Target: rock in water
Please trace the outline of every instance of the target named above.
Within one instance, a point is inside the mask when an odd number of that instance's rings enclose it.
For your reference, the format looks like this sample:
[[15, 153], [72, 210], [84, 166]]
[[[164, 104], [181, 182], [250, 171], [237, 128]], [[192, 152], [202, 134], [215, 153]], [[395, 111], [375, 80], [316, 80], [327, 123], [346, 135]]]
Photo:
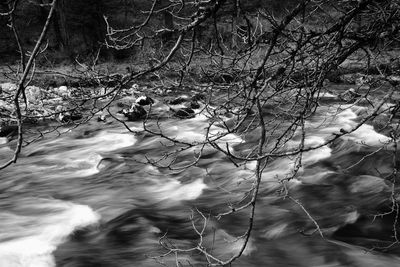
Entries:
[[136, 104], [137, 104], [141, 106], [150, 105], [154, 103], [154, 100], [151, 98], [147, 96], [141, 96], [135, 100]]
[[190, 104], [190, 108], [192, 109], [196, 109], [200, 108], [200, 104], [196, 101], [191, 101]]
[[178, 97], [169, 101], [169, 104], [174, 105], [178, 105], [188, 101], [188, 98], [184, 96], [179, 96], [181, 97]]
[[206, 97], [205, 95], [200, 93], [196, 93], [192, 98], [192, 101], [203, 101], [207, 98]]
[[83, 116], [81, 113], [75, 112], [66, 112], [64, 113], [60, 113], [59, 115], [59, 119], [60, 121], [65, 123], [80, 120], [84, 117]]
[[195, 113], [193, 109], [189, 108], [181, 108], [177, 110], [170, 109], [174, 112], [174, 116], [184, 119], [187, 118], [193, 118], [195, 115]]
[[105, 116], [102, 115], [98, 117], [97, 120], [99, 122], [105, 122], [106, 120]]
[[142, 106], [134, 104], [129, 111], [122, 111], [126, 118], [127, 116], [128, 121], [136, 121], [144, 119], [146, 117], [147, 113], [146, 111]]
[[131, 86], [131, 90], [135, 92], [137, 92], [139, 89], [139, 85], [138, 84], [134, 84]]
[[106, 122], [107, 120], [107, 114], [103, 113], [99, 115], [97, 119], [98, 122]]

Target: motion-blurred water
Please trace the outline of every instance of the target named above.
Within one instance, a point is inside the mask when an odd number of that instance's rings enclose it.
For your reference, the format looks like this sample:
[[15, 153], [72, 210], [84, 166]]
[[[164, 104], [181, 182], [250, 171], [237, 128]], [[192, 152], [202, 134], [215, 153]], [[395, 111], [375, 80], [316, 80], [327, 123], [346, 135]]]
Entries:
[[[204, 147], [202, 157], [196, 165], [182, 171], [172, 171], [146, 164], [146, 157], [156, 157], [169, 150], [168, 142], [147, 134], [131, 134], [121, 125], [115, 122], [107, 125], [91, 123], [58, 136], [49, 136], [26, 147], [18, 163], [0, 172], [0, 267], [23, 267], [158, 266], [162, 263], [174, 267], [179, 260], [182, 266], [206, 266], [205, 257], [196, 252], [158, 257], [166, 252], [159, 244], [159, 238], [165, 235], [178, 247], [185, 248], [194, 246], [199, 239], [189, 218], [193, 214], [196, 227], [201, 227], [203, 219], [197, 211], [201, 211], [208, 219], [203, 242], [211, 254], [226, 259], [238, 252], [243, 241], [240, 237], [248, 226], [248, 210], [219, 218], [212, 215], [229, 210], [229, 204], [249, 200], [245, 193], [252, 187], [254, 161], [237, 168], [227, 158], [208, 147]], [[317, 267], [350, 266], [400, 266], [400, 250], [393, 240], [396, 213], [375, 217], [373, 215], [390, 210], [391, 187], [382, 177], [391, 172], [393, 165], [393, 147], [386, 144], [391, 138], [376, 132], [371, 125], [363, 125], [358, 130], [328, 146], [304, 154], [299, 174], [287, 184], [291, 199], [277, 192], [282, 188], [281, 180], [291, 174], [296, 158], [283, 158], [272, 161], [265, 169], [257, 205], [254, 229], [244, 255], [232, 266], [313, 266]], [[362, 107], [330, 105], [323, 108], [306, 123], [306, 145], [319, 145], [341, 129], [348, 130], [355, 126]], [[164, 133], [184, 141], [202, 141], [207, 119], [199, 114], [196, 118], [184, 120], [166, 119]], [[249, 139], [231, 134], [220, 140], [221, 144], [228, 142], [233, 152]], [[184, 165], [193, 161], [198, 151], [194, 148], [176, 158], [176, 163]], [[0, 159], [4, 160], [13, 152], [6, 140], [0, 139]], [[309, 215], [317, 222], [325, 237], [319, 236]], [[295, 140], [286, 144], [287, 149], [299, 145]], [[129, 123], [133, 129], [141, 129], [141, 123]], [[218, 133], [218, 126], [210, 130]]]

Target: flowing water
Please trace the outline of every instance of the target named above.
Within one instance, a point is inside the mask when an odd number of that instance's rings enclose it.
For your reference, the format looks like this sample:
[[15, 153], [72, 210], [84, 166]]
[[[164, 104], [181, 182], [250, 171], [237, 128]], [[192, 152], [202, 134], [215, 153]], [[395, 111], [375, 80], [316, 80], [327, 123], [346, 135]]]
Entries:
[[[203, 148], [202, 157], [196, 165], [182, 171], [171, 171], [146, 164], [146, 157], [159, 156], [170, 149], [168, 142], [144, 133], [132, 134], [117, 122], [102, 125], [92, 122], [79, 128], [64, 133], [60, 136], [49, 136], [26, 147], [18, 163], [0, 172], [0, 267], [39, 267], [62, 266], [68, 267], [115, 266], [175, 266], [178, 260], [182, 266], [206, 266], [205, 258], [197, 252], [173, 254], [157, 257], [167, 252], [159, 245], [159, 238], [165, 235], [178, 248], [193, 247], [199, 240], [191, 221], [201, 230], [204, 220], [202, 213], [208, 221], [202, 242], [210, 253], [224, 260], [238, 252], [243, 241], [239, 236], [247, 230], [249, 211], [242, 211], [218, 219], [213, 215], [230, 210], [229, 204], [249, 200], [245, 193], [252, 187], [254, 161], [236, 169], [226, 157], [208, 147]], [[317, 267], [350, 266], [400, 266], [400, 251], [396, 244], [392, 246], [396, 213], [375, 217], [378, 213], [387, 212], [390, 207], [391, 187], [382, 177], [391, 172], [393, 165], [393, 146], [387, 145], [390, 137], [377, 133], [372, 125], [363, 125], [356, 131], [322, 148], [304, 153], [298, 175], [286, 184], [291, 196], [285, 198], [279, 191], [283, 187], [279, 181], [290, 175], [296, 158], [279, 158], [270, 163], [264, 171], [256, 211], [255, 225], [244, 255], [232, 266], [313, 266]], [[355, 106], [340, 106], [333, 104], [324, 107], [306, 123], [306, 145], [319, 145], [341, 129], [349, 130], [357, 124], [357, 118], [364, 108]], [[202, 114], [186, 120], [166, 119], [164, 133], [183, 141], [202, 140], [207, 120]], [[228, 143], [233, 152], [249, 140], [231, 133], [218, 142]], [[197, 154], [195, 147], [175, 158], [178, 166], [190, 163]], [[3, 138], [0, 142], [0, 159], [5, 160], [12, 152], [12, 144]], [[316, 221], [324, 234], [324, 239], [319, 235], [310, 216]], [[131, 129], [141, 129], [141, 123], [130, 123]], [[291, 141], [286, 145], [288, 149], [297, 146], [299, 142]], [[218, 126], [210, 130], [217, 133]]]

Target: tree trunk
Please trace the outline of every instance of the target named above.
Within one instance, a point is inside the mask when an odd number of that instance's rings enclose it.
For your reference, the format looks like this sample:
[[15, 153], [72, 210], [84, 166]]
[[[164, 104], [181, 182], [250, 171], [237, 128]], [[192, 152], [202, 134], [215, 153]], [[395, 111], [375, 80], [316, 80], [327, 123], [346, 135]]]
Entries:
[[66, 12], [66, 1], [64, 0], [60, 0], [55, 11], [53, 22], [53, 27], [55, 35], [57, 46], [60, 49], [64, 51], [65, 50], [69, 48], [69, 35], [67, 23]]
[[162, 12], [162, 16], [163, 24], [164, 28], [168, 30], [168, 31], [163, 33], [161, 37], [163, 43], [168, 43], [172, 38], [172, 32], [174, 28], [174, 21], [173, 16], [170, 12], [167, 7], [170, 5], [170, 1], [168, 0], [162, 0], [159, 5], [158, 8], [161, 9], [166, 9]]

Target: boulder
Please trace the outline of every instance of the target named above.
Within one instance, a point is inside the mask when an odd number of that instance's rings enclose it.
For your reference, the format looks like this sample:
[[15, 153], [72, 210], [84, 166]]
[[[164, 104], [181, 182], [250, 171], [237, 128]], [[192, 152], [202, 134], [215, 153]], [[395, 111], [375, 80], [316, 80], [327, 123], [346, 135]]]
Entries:
[[192, 109], [196, 109], [200, 108], [200, 104], [196, 101], [191, 101], [190, 104], [190, 108]]
[[136, 121], [144, 119], [146, 117], [147, 113], [146, 111], [142, 106], [134, 104], [129, 111], [123, 110], [122, 112], [128, 120], [129, 121]]
[[151, 98], [147, 96], [141, 96], [135, 100], [136, 104], [140, 105], [141, 106], [151, 105], [154, 104], [154, 100]]
[[97, 119], [98, 122], [106, 122], [107, 119], [106, 114], [102, 114], [98, 116]]
[[188, 101], [188, 97], [182, 96], [180, 96], [176, 98], [169, 101], [168, 103], [171, 105], [178, 105], [184, 103]]
[[59, 116], [59, 120], [62, 122], [66, 123], [75, 121], [80, 120], [84, 117], [83, 116], [81, 113], [74, 111], [76, 112], [68, 112], [60, 113]]
[[184, 119], [187, 118], [193, 118], [195, 115], [195, 113], [193, 109], [189, 108], [181, 108], [176, 110], [172, 109], [171, 109], [176, 117]]
[[196, 93], [191, 99], [193, 100], [191, 101], [203, 101], [207, 98], [206, 97], [205, 95], [200, 93]]
[[140, 88], [138, 84], [134, 84], [131, 86], [131, 90], [134, 92], [138, 92], [139, 88]]

